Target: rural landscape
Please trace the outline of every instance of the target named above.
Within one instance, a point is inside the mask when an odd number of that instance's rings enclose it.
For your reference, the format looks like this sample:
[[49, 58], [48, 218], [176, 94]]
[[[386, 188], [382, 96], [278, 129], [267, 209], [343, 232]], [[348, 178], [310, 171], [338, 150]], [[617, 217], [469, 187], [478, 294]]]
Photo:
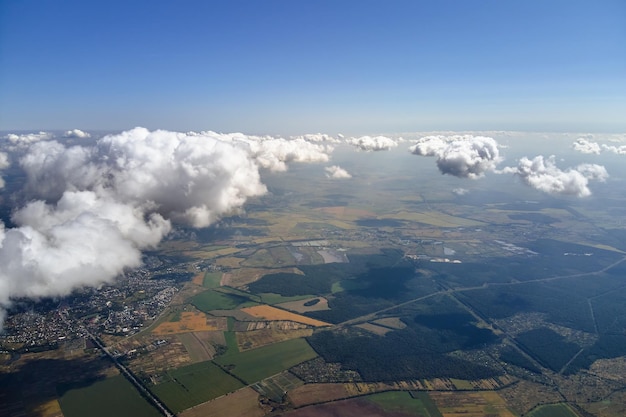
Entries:
[[[76, 291], [69, 297], [17, 302], [10, 312], [0, 341], [3, 350], [0, 356], [0, 415], [15, 416], [67, 417], [124, 415], [143, 416], [306, 416], [537, 417], [617, 417], [626, 413], [626, 237], [623, 226], [624, 198], [610, 193], [599, 202], [542, 195], [518, 185], [496, 192], [500, 177], [486, 179], [469, 193], [452, 192], [458, 179], [429, 173], [428, 182], [418, 183], [389, 169], [382, 175], [367, 174], [367, 169], [347, 183], [320, 177], [313, 165], [295, 165], [283, 176], [267, 173], [268, 194], [249, 201], [245, 211], [204, 229], [180, 228], [154, 250], [145, 253], [142, 267], [125, 273], [112, 285]], [[398, 171], [413, 157], [397, 153]], [[413, 177], [432, 168], [428, 165], [415, 165]]]

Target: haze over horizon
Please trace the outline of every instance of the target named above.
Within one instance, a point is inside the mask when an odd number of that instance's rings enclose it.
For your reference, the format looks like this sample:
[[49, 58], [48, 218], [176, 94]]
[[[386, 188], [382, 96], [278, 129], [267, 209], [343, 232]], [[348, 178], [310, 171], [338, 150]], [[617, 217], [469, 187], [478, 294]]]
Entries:
[[188, 2], [182, 5], [163, 2], [62, 2], [36, 1], [2, 2], [0, 15], [0, 131], [72, 129], [122, 131], [138, 126], [179, 131], [241, 131], [251, 134], [291, 135], [312, 132], [359, 134], [438, 130], [500, 130], [617, 132], [626, 130], [626, 50], [626, 5], [620, 1], [537, 1], [515, 2], [485, 1], [398, 2], [352, 1], [289, 2], [285, 1]]

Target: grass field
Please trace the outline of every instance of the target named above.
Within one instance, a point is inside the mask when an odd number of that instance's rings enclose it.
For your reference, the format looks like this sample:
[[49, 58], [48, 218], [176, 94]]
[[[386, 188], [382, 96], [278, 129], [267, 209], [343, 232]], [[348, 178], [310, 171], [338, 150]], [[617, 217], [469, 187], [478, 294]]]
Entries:
[[222, 272], [207, 272], [204, 274], [204, 278], [202, 284], [205, 288], [216, 288], [220, 286], [221, 279], [223, 274]]
[[390, 391], [367, 396], [366, 398], [382, 407], [385, 411], [415, 414], [425, 417], [443, 417], [426, 392], [417, 397], [413, 397], [407, 391]]
[[160, 412], [145, 400], [123, 376], [120, 375], [95, 382], [89, 386], [68, 390], [61, 397], [59, 401], [63, 415], [67, 417], [108, 417], [112, 416], [127, 417], [157, 417], [161, 416]]
[[578, 414], [574, 413], [571, 409], [567, 404], [553, 404], [541, 406], [535, 409], [528, 414], [529, 417], [578, 417]]
[[240, 353], [230, 348], [226, 354], [215, 359], [215, 362], [227, 368], [234, 374], [248, 383], [253, 383], [278, 373], [304, 361], [309, 360], [317, 356], [317, 354], [304, 339], [294, 339]]
[[170, 380], [151, 387], [152, 392], [160, 398], [173, 412], [177, 413], [193, 406], [210, 400], [217, 397], [236, 390], [244, 386], [241, 382], [229, 375], [213, 363], [209, 361], [187, 366], [171, 371], [166, 374]]
[[316, 327], [329, 326], [330, 324], [304, 316], [266, 305], [260, 305], [256, 306], [248, 307], [240, 309], [244, 312], [253, 316], [269, 320], [283, 320], [292, 321], [309, 325]]
[[311, 295], [305, 295], [289, 296], [289, 297], [278, 294], [272, 293], [261, 293], [257, 294], [263, 303], [272, 305], [277, 304], [308, 299], [312, 297]]
[[240, 296], [228, 294], [226, 294], [212, 290], [208, 290], [192, 297], [190, 301], [195, 307], [202, 311], [207, 312], [214, 310], [228, 310], [243, 306], [255, 304]]

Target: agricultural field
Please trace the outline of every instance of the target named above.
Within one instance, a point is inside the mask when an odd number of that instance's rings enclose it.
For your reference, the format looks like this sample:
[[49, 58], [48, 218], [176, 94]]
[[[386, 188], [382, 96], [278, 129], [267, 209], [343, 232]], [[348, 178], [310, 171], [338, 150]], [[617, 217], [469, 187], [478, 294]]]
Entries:
[[226, 373], [212, 362], [203, 362], [173, 370], [165, 373], [162, 378], [165, 381], [151, 387], [151, 391], [173, 411], [176, 413], [218, 397], [227, 393], [235, 391], [243, 386], [241, 382]]
[[567, 404], [552, 404], [540, 406], [535, 409], [528, 414], [528, 417], [578, 417], [578, 414], [573, 411]]
[[497, 392], [432, 392], [428, 394], [444, 417], [483, 417], [486, 415], [491, 415], [499, 417], [515, 417], [515, 415], [509, 410], [505, 401]]
[[202, 362], [213, 359], [217, 352], [216, 345], [225, 345], [224, 332], [222, 331], [215, 331], [213, 332], [202, 332], [182, 333], [177, 336], [180, 341], [184, 346], [188, 353], [192, 363]]
[[303, 385], [303, 382], [293, 374], [288, 371], [285, 371], [265, 379], [254, 384], [252, 386], [261, 396], [277, 403], [282, 403], [285, 399], [286, 393], [294, 389]]
[[266, 305], [259, 305], [257, 306], [247, 307], [240, 310], [252, 316], [267, 320], [281, 320], [292, 321], [309, 325], [316, 327], [330, 326], [330, 324], [325, 322], [289, 312], [278, 308]]
[[282, 273], [303, 274], [302, 271], [295, 267], [289, 268], [274, 268], [270, 269], [262, 268], [241, 268], [235, 269], [223, 274], [221, 285], [238, 288], [245, 286], [260, 279], [265, 275], [272, 273]]
[[191, 332], [226, 330], [226, 320], [222, 318], [216, 318], [208, 317], [205, 313], [197, 312], [181, 312], [178, 320], [162, 323], [154, 329], [153, 328], [152, 333], [159, 336]]
[[392, 413], [405, 413], [411, 415], [416, 415], [426, 417], [443, 417], [436, 406], [427, 393], [423, 393], [412, 395], [405, 391], [390, 391], [376, 394], [364, 397], [382, 407], [386, 411]]
[[374, 402], [363, 398], [354, 398], [356, 399], [341, 400], [318, 405], [312, 405], [278, 415], [284, 417], [334, 417], [338, 416], [345, 417], [361, 417], [365, 416], [370, 417], [428, 417], [418, 414], [411, 414], [400, 412], [391, 412], [386, 410], [381, 406]]
[[[237, 344], [240, 351], [244, 351], [253, 349], [292, 339], [300, 338], [310, 336], [313, 332], [313, 330], [309, 328], [302, 328], [296, 324], [295, 328], [289, 328], [285, 326], [284, 328], [267, 328], [242, 332], [236, 332]], [[289, 324], [295, 324], [292, 322], [286, 322]]]
[[234, 294], [227, 294], [210, 289], [196, 295], [190, 299], [191, 304], [200, 310], [206, 312], [210, 312], [214, 310], [228, 310], [243, 306], [250, 305], [256, 303], [250, 302], [247, 298]]
[[341, 383], [318, 383], [316, 384], [308, 384], [301, 386], [289, 391], [288, 395], [289, 399], [296, 408], [299, 408], [308, 405], [334, 401], [351, 397], [352, 396], [347, 390], [345, 384]]
[[263, 417], [267, 412], [260, 407], [258, 399], [259, 394], [250, 387], [245, 387], [234, 392], [207, 402], [198, 405], [188, 409], [179, 414], [180, 417], [198, 417], [217, 416], [240, 417]]
[[160, 412], [147, 402], [123, 376], [119, 375], [102, 380], [96, 381], [89, 385], [67, 390], [61, 395], [59, 401], [64, 417], [82, 417], [86, 416], [103, 417], [130, 415], [140, 417], [157, 417], [161, 416]]
[[225, 354], [216, 358], [215, 362], [246, 382], [251, 383], [259, 381], [270, 376], [274, 375], [300, 363], [311, 359], [317, 356], [317, 354], [304, 339], [293, 339], [271, 345], [243, 352], [233, 352], [231, 349]]

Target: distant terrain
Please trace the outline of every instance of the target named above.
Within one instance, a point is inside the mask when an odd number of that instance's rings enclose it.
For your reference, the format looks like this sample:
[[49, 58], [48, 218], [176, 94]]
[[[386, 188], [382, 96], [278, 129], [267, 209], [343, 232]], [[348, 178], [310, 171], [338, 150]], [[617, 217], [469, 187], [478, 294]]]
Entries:
[[[444, 416], [623, 416], [626, 382], [626, 246], [623, 231], [610, 222], [611, 211], [621, 206], [622, 200], [606, 200], [603, 207], [546, 197], [532, 202], [512, 194], [494, 194], [490, 198], [454, 195], [435, 181], [418, 193], [409, 184], [395, 189], [382, 187], [372, 196], [370, 183], [356, 181], [350, 188], [329, 182], [315, 191], [301, 189], [297, 174], [270, 182], [272, 193], [250, 202], [245, 213], [202, 231], [181, 230], [144, 257], [144, 266], [123, 276], [116, 285], [81, 291], [66, 299], [18, 303], [8, 316], [0, 357], [0, 415], [81, 417], [87, 408], [93, 417], [114, 415], [120, 406], [132, 416], [155, 416], [163, 414], [117, 369], [124, 368], [172, 414], [183, 416], [307, 416], [356, 415], [437, 417]], [[92, 408], [92, 398], [117, 398]], [[97, 343], [104, 345], [110, 356], [103, 357]]]

